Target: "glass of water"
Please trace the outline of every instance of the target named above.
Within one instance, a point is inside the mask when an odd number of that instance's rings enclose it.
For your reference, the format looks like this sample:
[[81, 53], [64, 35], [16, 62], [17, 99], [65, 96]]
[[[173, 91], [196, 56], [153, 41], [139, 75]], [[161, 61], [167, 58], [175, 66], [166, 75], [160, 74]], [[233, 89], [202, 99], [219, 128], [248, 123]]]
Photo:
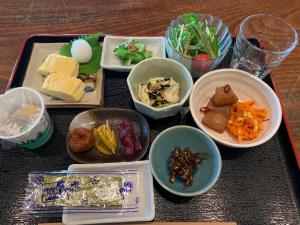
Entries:
[[[295, 28], [281, 18], [265, 14], [250, 15], [242, 21], [238, 35], [234, 46], [233, 55], [231, 63], [231, 68], [241, 69], [250, 73], [262, 79], [276, 66], [280, 64], [297, 45], [298, 41], [298, 36]], [[254, 44], [256, 41], [258, 44]]]

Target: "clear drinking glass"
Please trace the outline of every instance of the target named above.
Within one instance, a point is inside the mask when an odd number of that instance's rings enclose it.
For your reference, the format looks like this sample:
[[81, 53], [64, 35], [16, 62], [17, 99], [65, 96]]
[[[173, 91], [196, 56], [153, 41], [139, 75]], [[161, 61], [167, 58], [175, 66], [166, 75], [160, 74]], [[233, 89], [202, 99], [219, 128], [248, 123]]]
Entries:
[[[240, 69], [248, 72], [262, 79], [276, 66], [280, 64], [297, 45], [298, 41], [298, 36], [296, 30], [291, 25], [281, 18], [265, 14], [250, 15], [242, 21], [238, 35], [234, 47], [233, 55], [231, 63], [232, 68]], [[259, 46], [253, 44], [253, 40], [258, 42]], [[252, 43], [249, 41], [252, 40]]]

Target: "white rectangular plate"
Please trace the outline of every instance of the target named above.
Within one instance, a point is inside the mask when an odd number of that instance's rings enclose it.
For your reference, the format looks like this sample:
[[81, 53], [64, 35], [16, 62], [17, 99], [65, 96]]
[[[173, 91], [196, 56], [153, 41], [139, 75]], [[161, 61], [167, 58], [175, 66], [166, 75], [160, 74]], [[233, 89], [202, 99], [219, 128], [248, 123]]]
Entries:
[[146, 45], [147, 50], [153, 51], [152, 52], [152, 57], [159, 57], [166, 58], [165, 45], [164, 37], [133, 37], [115, 36], [111, 36], [107, 35], [104, 39], [103, 46], [101, 61], [101, 67], [107, 69], [117, 71], [129, 72], [132, 68], [134, 64], [130, 66], [123, 66], [120, 60], [113, 51], [117, 47], [124, 42], [130, 40], [128, 39], [133, 39], [137, 40]]
[[34, 89], [42, 94], [45, 104], [49, 108], [72, 107], [96, 107], [101, 105], [103, 96], [103, 75], [101, 67], [96, 76], [96, 83], [91, 82], [85, 84], [91, 87], [95, 90], [88, 92], [86, 92], [80, 101], [75, 103], [73, 102], [65, 102], [61, 100], [53, 98], [53, 97], [45, 95], [40, 92], [41, 87], [45, 78], [37, 72], [37, 70], [50, 53], [58, 53], [60, 48], [67, 43], [34, 43], [30, 60], [28, 65], [23, 83], [23, 86], [28, 87]]
[[125, 162], [119, 163], [91, 164], [74, 164], [69, 166], [68, 171], [77, 172], [100, 172], [116, 170], [137, 170], [137, 181], [140, 198], [140, 203], [139, 204], [138, 211], [130, 212], [117, 212], [85, 213], [81, 212], [73, 213], [64, 213], [62, 218], [63, 224], [77, 225], [82, 224], [91, 224], [112, 223], [129, 222], [146, 221], [150, 221], [154, 219], [155, 211], [154, 204], [154, 200], [153, 181], [150, 169], [150, 164], [148, 160], [146, 161]]

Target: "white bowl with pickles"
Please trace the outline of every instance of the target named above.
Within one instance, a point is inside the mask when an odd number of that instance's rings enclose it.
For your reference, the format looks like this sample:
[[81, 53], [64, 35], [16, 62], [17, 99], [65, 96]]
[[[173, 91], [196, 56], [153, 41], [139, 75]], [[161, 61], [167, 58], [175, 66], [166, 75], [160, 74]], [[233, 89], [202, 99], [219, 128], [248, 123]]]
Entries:
[[179, 112], [188, 98], [192, 90], [193, 82], [190, 72], [181, 64], [172, 59], [160, 58], [150, 58], [143, 61], [134, 66], [127, 79], [127, 83], [136, 108], [140, 112], [154, 119], [159, 119], [174, 115]]

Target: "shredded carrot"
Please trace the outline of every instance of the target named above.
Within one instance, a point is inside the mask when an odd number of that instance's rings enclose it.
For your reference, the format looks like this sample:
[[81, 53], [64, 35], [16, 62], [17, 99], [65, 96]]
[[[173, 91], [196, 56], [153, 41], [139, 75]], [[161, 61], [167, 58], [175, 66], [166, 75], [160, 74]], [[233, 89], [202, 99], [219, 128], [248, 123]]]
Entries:
[[264, 128], [263, 122], [267, 120], [268, 114], [268, 110], [264, 108], [259, 109], [252, 106], [255, 104], [255, 100], [250, 100], [248, 101], [235, 103], [232, 108], [231, 111], [230, 119], [228, 120], [227, 127], [230, 133], [240, 141], [250, 141], [258, 138], [261, 132]]

